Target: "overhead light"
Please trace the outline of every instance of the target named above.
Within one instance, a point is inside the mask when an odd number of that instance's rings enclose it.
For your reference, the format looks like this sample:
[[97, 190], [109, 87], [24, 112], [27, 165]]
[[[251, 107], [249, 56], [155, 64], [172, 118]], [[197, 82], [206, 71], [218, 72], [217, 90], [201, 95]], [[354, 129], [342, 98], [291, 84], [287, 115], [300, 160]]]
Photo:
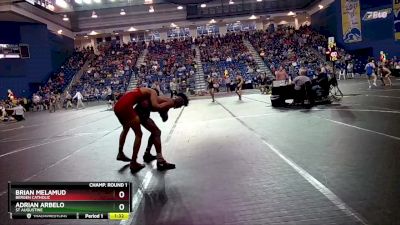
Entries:
[[97, 3], [101, 3], [101, 0], [93, 0], [93, 2]]
[[115, 2], [115, 0], [110, 0], [111, 2]]
[[323, 9], [324, 7], [324, 6], [320, 4], [319, 6], [318, 4], [319, 9]]
[[115, 35], [118, 35], [120, 33], [115, 33]]
[[209, 23], [214, 24], [212, 23], [216, 23], [217, 22], [213, 19], [211, 19]]
[[206, 7], [206, 3], [205, 5], [204, 3], [200, 5], [201, 8], [205, 8]]
[[234, 2], [235, 1], [231, 0], [229, 2], [230, 5], [234, 4]]
[[296, 14], [292, 11], [291, 11], [286, 15], [290, 16], [294, 16]]
[[182, 10], [183, 8], [183, 6], [178, 6], [177, 8], [178, 10]]
[[120, 15], [126, 15], [125, 11], [123, 10], [125, 9], [121, 9]]
[[75, 3], [80, 4], [82, 4], [82, 0], [75, 0]]
[[153, 4], [153, 0], [145, 0], [144, 3], [145, 4]]
[[262, 0], [257, 0], [257, 2], [262, 2]]
[[173, 27], [177, 27], [178, 26], [174, 23], [170, 23], [172, 24], [169, 26]]
[[84, 0], [82, 1], [86, 4], [92, 4], [92, 0]]
[[84, 38], [88, 38], [87, 34], [86, 36], [85, 34]]
[[99, 34], [95, 31], [92, 31], [88, 34], [91, 35], [96, 35]]
[[236, 23], [240, 23], [240, 21], [236, 21]]
[[254, 15], [253, 15], [248, 18], [252, 20], [256, 19], [258, 18]]
[[137, 31], [137, 29], [133, 27], [131, 27], [127, 30], [130, 31]]
[[95, 11], [93, 11], [92, 14], [91, 18], [92, 17], [93, 18], [97, 18], [98, 17]]
[[153, 6], [150, 6], [149, 11], [150, 13], [154, 13], [155, 11]]
[[55, 3], [56, 5], [60, 7], [66, 9], [64, 8], [68, 8], [68, 5], [66, 1], [64, 0], [56, 0]]
[[147, 29], [146, 32], [147, 32], [151, 31]]
[[63, 31], [61, 29], [57, 31], [58, 34], [62, 34]]
[[69, 17], [68, 19], [67, 15], [64, 15], [63, 17], [63, 21], [69, 21]]

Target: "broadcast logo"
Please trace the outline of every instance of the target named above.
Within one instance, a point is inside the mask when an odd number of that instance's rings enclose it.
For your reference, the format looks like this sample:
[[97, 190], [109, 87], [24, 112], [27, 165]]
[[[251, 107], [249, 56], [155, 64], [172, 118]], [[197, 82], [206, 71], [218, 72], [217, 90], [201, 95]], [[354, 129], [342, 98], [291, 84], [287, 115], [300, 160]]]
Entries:
[[367, 11], [365, 14], [363, 18], [364, 21], [367, 21], [377, 19], [383, 19], [387, 18], [387, 17], [392, 11], [391, 7], [386, 9], [382, 9], [377, 11]]

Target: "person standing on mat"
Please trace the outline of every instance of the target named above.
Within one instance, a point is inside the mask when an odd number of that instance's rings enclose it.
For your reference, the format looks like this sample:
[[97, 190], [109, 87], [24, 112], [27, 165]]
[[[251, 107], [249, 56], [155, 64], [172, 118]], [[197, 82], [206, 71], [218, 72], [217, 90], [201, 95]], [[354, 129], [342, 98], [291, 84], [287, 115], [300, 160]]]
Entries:
[[392, 82], [390, 78], [391, 72], [385, 65], [380, 65], [379, 68], [380, 75], [382, 78], [383, 85], [385, 86], [386, 84], [385, 80], [387, 80], [390, 87], [391, 85], [392, 87]]
[[373, 81], [372, 85], [377, 86], [376, 83], [377, 77], [375, 73], [375, 68], [376, 70], [375, 64], [373, 59], [371, 59], [370, 58], [369, 63], [366, 64], [365, 68], [368, 82], [369, 86], [369, 90], [371, 87], [371, 80]]
[[215, 98], [214, 93], [215, 92], [214, 87], [214, 78], [211, 76], [209, 76], [207, 80], [209, 92], [212, 98], [212, 102], [215, 102]]
[[[119, 144], [119, 149], [117, 157], [117, 160], [124, 161], [130, 161], [130, 168], [132, 172], [137, 172], [145, 166], [136, 161], [139, 149], [141, 144], [142, 132], [140, 127], [141, 123], [140, 118], [137, 112], [133, 107], [138, 103], [145, 100], [149, 100], [151, 104], [152, 110], [160, 112], [165, 112], [172, 108], [178, 108], [182, 107], [186, 103], [182, 97], [173, 98], [159, 98], [155, 90], [148, 88], [136, 88], [131, 91], [129, 91], [122, 96], [114, 106], [114, 112], [117, 117], [123, 128], [123, 129], [120, 135]], [[135, 134], [135, 139], [133, 147], [132, 159], [128, 159], [123, 152], [123, 148], [128, 132], [131, 127]]]
[[244, 79], [243, 78], [239, 73], [236, 77], [236, 91], [235, 91], [239, 98], [239, 100], [243, 100], [241, 99], [242, 95], [242, 87], [244, 83]]
[[77, 91], [75, 95], [72, 99], [75, 100], [73, 99], [77, 98], [77, 102], [76, 109], [79, 109], [80, 104], [81, 105], [83, 109], [85, 106], [82, 101], [83, 99], [83, 95], [79, 92], [81, 91]]

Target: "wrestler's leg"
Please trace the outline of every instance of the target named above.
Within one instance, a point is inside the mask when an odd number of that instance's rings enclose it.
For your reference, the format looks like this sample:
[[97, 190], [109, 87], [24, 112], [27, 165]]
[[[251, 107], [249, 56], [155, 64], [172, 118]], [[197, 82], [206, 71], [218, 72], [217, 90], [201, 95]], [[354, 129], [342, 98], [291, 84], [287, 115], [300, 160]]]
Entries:
[[123, 149], [125, 143], [126, 137], [128, 133], [130, 128], [129, 124], [125, 124], [127, 125], [123, 125], [123, 130], [121, 132], [119, 142], [119, 147], [118, 151], [117, 160], [122, 161], [128, 162], [132, 160], [130, 159], [124, 154]]
[[132, 119], [130, 125], [135, 134], [135, 138], [134, 142], [131, 162], [130, 167], [132, 172], [136, 172], [143, 168], [145, 166], [142, 164], [137, 163], [137, 156], [140, 148], [142, 136], [143, 135], [142, 132], [140, 125], [140, 119], [138, 115], [135, 115]]
[[148, 163], [156, 159], [156, 156], [152, 155], [150, 152], [152, 147], [154, 143], [154, 136], [158, 133], [156, 132], [161, 133], [158, 128], [155, 124], [153, 120], [150, 118], [149, 117], [146, 121], [142, 121], [142, 126], [150, 132], [151, 134], [148, 139], [148, 142], [145, 153], [143, 156], [143, 158], [144, 162]]
[[241, 99], [241, 98], [242, 92], [241, 94], [242, 90], [242, 87], [240, 86], [238, 86], [236, 92], [239, 98], [240, 101]]
[[163, 157], [162, 153], [161, 138], [161, 131], [157, 126], [154, 121], [150, 118], [143, 123], [142, 124], [151, 134], [150, 139], [149, 137], [148, 148], [150, 151], [152, 144], [154, 144], [157, 154], [157, 167], [159, 170], [174, 169], [176, 165], [166, 162], [166, 161]]

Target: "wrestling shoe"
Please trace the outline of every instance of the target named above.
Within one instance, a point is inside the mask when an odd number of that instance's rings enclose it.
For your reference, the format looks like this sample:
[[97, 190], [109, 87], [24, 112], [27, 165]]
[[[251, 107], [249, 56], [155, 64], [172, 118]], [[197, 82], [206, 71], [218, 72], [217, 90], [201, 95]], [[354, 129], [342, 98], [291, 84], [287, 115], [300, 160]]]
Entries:
[[166, 122], [168, 119], [168, 111], [164, 112], [159, 112], [160, 116], [161, 117], [163, 122]]
[[130, 167], [131, 173], [135, 173], [139, 171], [145, 167], [143, 164], [140, 164], [136, 162], [134, 163], [131, 162]]
[[149, 163], [154, 160], [156, 160], [156, 156], [155, 156], [150, 153], [145, 153], [143, 156], [143, 161], [147, 163]]
[[161, 161], [163, 162], [157, 162], [157, 169], [161, 171], [172, 169], [175, 169], [176, 168], [175, 164], [169, 163], [165, 161]]
[[131, 159], [127, 157], [124, 153], [118, 153], [117, 158], [115, 158], [119, 161], [130, 162], [131, 160]]

